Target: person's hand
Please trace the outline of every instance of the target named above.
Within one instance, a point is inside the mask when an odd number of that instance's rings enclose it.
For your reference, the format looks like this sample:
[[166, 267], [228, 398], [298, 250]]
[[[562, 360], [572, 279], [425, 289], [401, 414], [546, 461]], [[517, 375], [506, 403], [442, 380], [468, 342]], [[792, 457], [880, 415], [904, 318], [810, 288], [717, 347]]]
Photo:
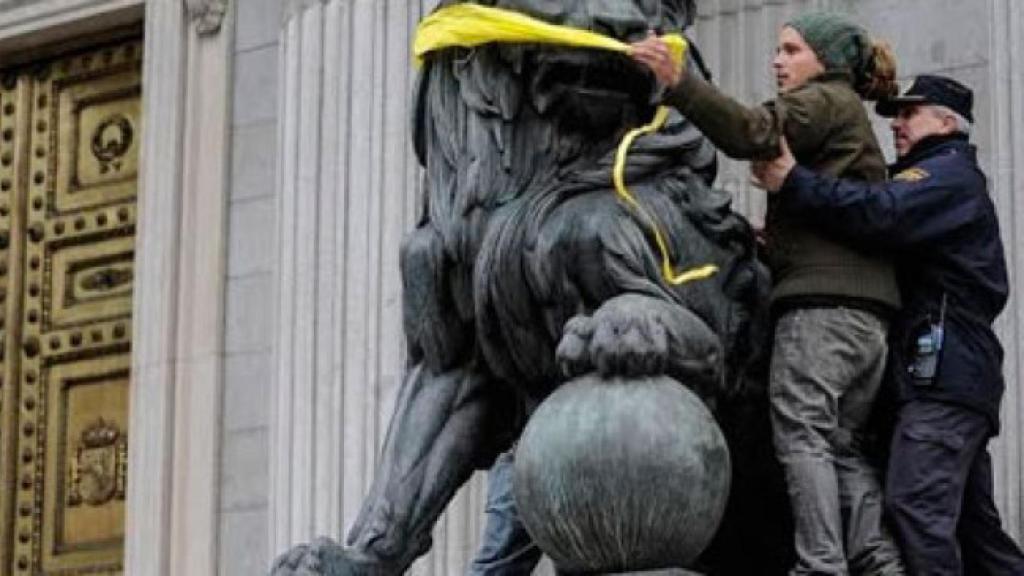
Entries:
[[779, 140], [781, 154], [773, 160], [757, 161], [751, 163], [752, 182], [758, 187], [773, 193], [778, 192], [782, 187], [790, 172], [797, 163], [784, 136]]
[[634, 60], [647, 66], [654, 74], [659, 83], [670, 88], [674, 87], [679, 83], [682, 73], [682, 65], [675, 62], [670, 49], [660, 37], [652, 32], [643, 40], [632, 44], [630, 54]]
[[756, 244], [759, 248], [763, 250], [767, 248], [768, 242], [768, 235], [766, 230], [764, 226], [753, 226], [753, 231]]

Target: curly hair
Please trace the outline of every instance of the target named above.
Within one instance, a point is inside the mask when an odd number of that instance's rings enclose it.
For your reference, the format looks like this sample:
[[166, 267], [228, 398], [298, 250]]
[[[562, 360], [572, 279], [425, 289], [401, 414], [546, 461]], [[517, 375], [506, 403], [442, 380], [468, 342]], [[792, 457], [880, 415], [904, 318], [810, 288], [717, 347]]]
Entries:
[[898, 85], [896, 80], [897, 68], [897, 63], [895, 55], [891, 47], [887, 42], [875, 40], [871, 42], [871, 56], [864, 71], [856, 80], [856, 90], [864, 99], [875, 101], [892, 97], [898, 94]]

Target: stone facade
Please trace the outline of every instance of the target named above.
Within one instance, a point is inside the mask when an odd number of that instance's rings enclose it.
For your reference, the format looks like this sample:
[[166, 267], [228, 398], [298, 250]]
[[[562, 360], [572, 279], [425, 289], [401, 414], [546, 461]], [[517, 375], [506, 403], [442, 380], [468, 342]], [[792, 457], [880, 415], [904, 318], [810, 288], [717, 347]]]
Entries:
[[[342, 535], [370, 483], [403, 365], [397, 262], [399, 237], [413, 225], [419, 180], [407, 135], [413, 72], [409, 56], [412, 31], [432, 0], [245, 0], [231, 3], [191, 0], [0, 0], [0, 59], [129, 23], [146, 23], [147, 169], [136, 290], [133, 426], [137, 433], [130, 474], [128, 564], [136, 574], [260, 574], [280, 549], [318, 534]], [[897, 50], [903, 77], [928, 71], [950, 74], [975, 87], [978, 105], [975, 136], [999, 211], [1015, 290], [997, 329], [1007, 349], [1003, 434], [994, 445], [998, 502], [1011, 534], [1024, 536], [1021, 480], [1024, 469], [1024, 398], [1018, 385], [1024, 370], [1024, 301], [1017, 296], [1024, 273], [1024, 206], [1013, 195], [1024, 187], [1024, 7], [1013, 0], [700, 0], [695, 36], [719, 84], [745, 102], [771, 97], [770, 61], [777, 27], [798, 11], [824, 8], [850, 12]], [[479, 477], [462, 493], [437, 528], [434, 552], [416, 565], [416, 574], [457, 575], [472, 555], [482, 523], [482, 486]], [[726, 160], [718, 184], [735, 194], [737, 208], [758, 222], [764, 209], [763, 196], [747, 189], [746, 166]], [[884, 146], [889, 147], [888, 131], [878, 122]]]

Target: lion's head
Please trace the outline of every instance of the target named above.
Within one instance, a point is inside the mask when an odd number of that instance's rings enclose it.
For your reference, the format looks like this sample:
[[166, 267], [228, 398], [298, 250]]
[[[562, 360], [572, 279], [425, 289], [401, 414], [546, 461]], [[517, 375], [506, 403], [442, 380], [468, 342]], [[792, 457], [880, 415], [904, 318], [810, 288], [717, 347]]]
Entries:
[[[615, 52], [530, 44], [487, 44], [473, 49], [453, 48], [429, 53], [422, 68], [414, 120], [414, 146], [426, 173], [427, 192], [423, 197], [422, 220], [430, 223], [444, 239], [445, 250], [455, 262], [472, 263], [493, 211], [511, 200], [575, 177], [605, 185], [611, 181], [611, 161], [625, 131], [651, 121], [656, 107], [656, 83], [653, 76], [627, 56]], [[628, 42], [644, 37], [649, 31], [680, 32], [692, 22], [695, 12], [693, 0], [477, 0], [479, 4], [520, 12], [550, 23], [590, 30]], [[676, 114], [667, 129], [649, 142], [642, 138], [630, 153], [629, 179], [633, 180], [665, 169], [687, 167], [703, 176], [714, 175], [715, 151], [689, 123]], [[471, 286], [469, 266], [456, 272], [465, 276], [463, 293]], [[441, 1], [438, 9], [463, 2]], [[459, 298], [472, 301], [465, 292]]]
[[[650, 77], [626, 57], [581, 50], [533, 49], [524, 54], [526, 69], [532, 71], [529, 94], [539, 112], [557, 114], [573, 128], [597, 134], [615, 129], [623, 123], [635, 124], [638, 118], [650, 118], [653, 84]], [[496, 0], [496, 6], [526, 13], [551, 23], [590, 30], [628, 42], [643, 39], [652, 29], [660, 32], [681, 31], [693, 20], [693, 0], [584, 0], [566, 1], [544, 0]]]
[[[604, 51], [532, 45], [499, 45], [466, 52], [456, 60], [455, 73], [461, 82], [461, 96], [478, 112], [493, 113], [506, 119], [513, 117], [524, 101], [541, 117], [557, 119], [561, 130], [584, 133], [589, 141], [619, 134], [624, 126], [633, 126], [651, 119], [656, 84], [650, 74], [624, 55]], [[651, 32], [681, 32], [691, 24], [695, 15], [694, 0], [478, 0], [474, 3], [522, 13], [549, 23], [589, 30], [627, 42], [639, 40]], [[445, 0], [440, 3], [439, 8], [464, 2]]]

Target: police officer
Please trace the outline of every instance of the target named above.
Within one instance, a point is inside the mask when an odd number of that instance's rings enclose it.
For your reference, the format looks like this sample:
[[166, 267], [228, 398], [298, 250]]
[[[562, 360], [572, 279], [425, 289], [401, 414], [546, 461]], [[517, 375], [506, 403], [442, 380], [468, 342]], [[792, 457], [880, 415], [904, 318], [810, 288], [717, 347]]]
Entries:
[[993, 476], [987, 444], [999, 430], [999, 409], [1004, 387], [1001, 366], [1003, 352], [991, 325], [1006, 303], [1008, 292], [1006, 265], [995, 210], [968, 136], [972, 125], [973, 92], [953, 79], [939, 76], [919, 76], [904, 95], [879, 103], [877, 112], [891, 118], [898, 158], [888, 183], [874, 184], [830, 178], [796, 165], [791, 154], [753, 165], [754, 179], [811, 222], [851, 244], [895, 255], [904, 307], [896, 316], [891, 334], [890, 380], [895, 386], [898, 404], [886, 485], [886, 503], [910, 572], [921, 575], [1024, 575], [1024, 554], [1003, 530], [993, 499]]

